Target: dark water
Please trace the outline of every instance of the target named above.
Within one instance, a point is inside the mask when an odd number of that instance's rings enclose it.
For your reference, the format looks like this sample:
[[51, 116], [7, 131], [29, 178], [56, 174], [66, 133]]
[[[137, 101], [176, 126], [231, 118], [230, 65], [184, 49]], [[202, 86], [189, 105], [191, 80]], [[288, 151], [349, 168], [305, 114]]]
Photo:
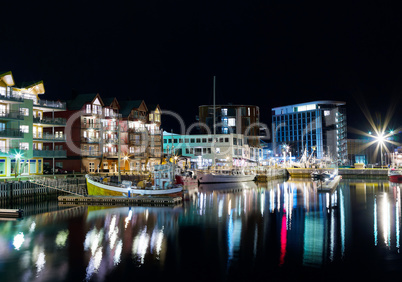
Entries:
[[271, 182], [264, 187], [248, 186], [201, 186], [190, 191], [190, 200], [180, 207], [111, 207], [75, 207], [56, 211], [52, 202], [49, 211], [34, 215], [28, 215], [21, 220], [11, 221], [0, 221], [0, 281], [163, 281], [168, 279], [178, 281], [332, 281], [362, 279], [383, 279], [402, 274], [402, 258], [400, 252], [401, 214], [401, 194], [400, 187], [387, 181], [377, 180], [343, 180], [333, 194], [318, 192], [313, 183], [306, 181]]

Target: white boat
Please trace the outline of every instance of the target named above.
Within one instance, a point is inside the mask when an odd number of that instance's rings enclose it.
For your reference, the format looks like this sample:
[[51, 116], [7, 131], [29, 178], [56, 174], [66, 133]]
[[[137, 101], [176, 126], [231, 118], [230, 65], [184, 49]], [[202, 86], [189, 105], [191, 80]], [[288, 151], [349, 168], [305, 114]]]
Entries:
[[251, 172], [247, 172], [243, 170], [237, 169], [216, 169], [205, 172], [201, 171], [197, 172], [197, 175], [199, 183], [229, 183], [238, 182], [253, 181], [256, 177], [255, 173]]
[[154, 185], [148, 186], [141, 188], [135, 185], [132, 185], [132, 181], [122, 181], [122, 184], [110, 183], [103, 178], [98, 176], [86, 175], [88, 195], [95, 196], [120, 196], [143, 195], [149, 195], [153, 196], [164, 195], [181, 195], [183, 191], [183, 185], [173, 183], [173, 164], [166, 164], [164, 165], [156, 165], [153, 172], [154, 176]]

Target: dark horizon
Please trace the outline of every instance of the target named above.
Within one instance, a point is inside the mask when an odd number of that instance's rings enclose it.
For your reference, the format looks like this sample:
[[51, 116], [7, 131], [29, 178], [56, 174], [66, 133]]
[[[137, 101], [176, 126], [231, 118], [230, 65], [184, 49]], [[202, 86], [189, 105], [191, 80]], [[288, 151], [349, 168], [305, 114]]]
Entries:
[[[98, 93], [103, 97], [115, 97], [119, 100], [131, 99], [144, 99], [147, 104], [159, 104], [161, 108], [177, 112], [188, 125], [194, 122], [200, 105], [212, 104], [212, 79], [215, 74], [217, 78], [216, 93], [217, 103], [248, 104], [260, 106], [262, 123], [271, 123], [271, 108], [286, 105], [318, 100], [338, 100], [347, 102], [348, 126], [366, 131], [371, 129], [360, 107], [365, 102], [372, 117], [384, 120], [391, 106], [400, 107], [399, 97], [402, 87], [402, 46], [401, 33], [402, 25], [397, 8], [381, 3], [369, 3], [351, 2], [347, 5], [307, 4], [291, 1], [285, 3], [238, 1], [223, 3], [212, 1], [178, 2], [158, 0], [138, 3], [93, 6], [71, 2], [62, 9], [43, 3], [12, 4], [8, 9], [18, 11], [19, 21], [9, 12], [4, 17], [6, 40], [1, 48], [4, 52], [1, 69], [12, 71], [17, 84], [27, 81], [43, 80], [45, 87], [44, 99], [70, 100], [73, 89], [79, 93]], [[389, 127], [398, 128], [402, 115], [401, 111], [396, 111]], [[176, 125], [166, 118], [161, 126], [168, 131]]]

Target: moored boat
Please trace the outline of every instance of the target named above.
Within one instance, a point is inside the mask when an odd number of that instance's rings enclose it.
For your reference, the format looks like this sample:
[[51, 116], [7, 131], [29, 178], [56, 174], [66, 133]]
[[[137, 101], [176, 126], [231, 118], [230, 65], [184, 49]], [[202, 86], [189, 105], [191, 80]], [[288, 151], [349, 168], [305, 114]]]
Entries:
[[131, 181], [124, 181], [120, 184], [108, 182], [104, 178], [97, 176], [86, 175], [88, 195], [95, 196], [126, 196], [130, 197], [132, 195], [166, 196], [170, 195], [173, 196], [182, 195], [183, 189], [183, 185], [174, 183], [173, 170], [173, 164], [166, 164], [164, 165], [156, 165], [153, 172], [154, 178], [154, 185], [147, 185], [143, 188], [133, 185]]
[[197, 172], [197, 175], [199, 183], [225, 183], [238, 182], [253, 181], [257, 175], [252, 172], [246, 172], [245, 170], [235, 169], [215, 169], [205, 172]]
[[392, 169], [388, 171], [388, 175], [389, 179], [391, 182], [402, 183], [402, 170], [400, 169]]

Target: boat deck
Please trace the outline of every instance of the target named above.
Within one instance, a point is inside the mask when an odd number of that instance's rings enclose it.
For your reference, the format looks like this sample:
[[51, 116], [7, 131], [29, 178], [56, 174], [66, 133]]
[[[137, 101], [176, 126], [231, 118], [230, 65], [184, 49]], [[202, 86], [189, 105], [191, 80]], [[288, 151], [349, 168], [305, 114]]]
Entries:
[[148, 197], [150, 196], [135, 196], [131, 197], [115, 196], [79, 196], [70, 195], [66, 196], [59, 196], [58, 198], [59, 204], [66, 205], [76, 204], [83, 205], [81, 204], [92, 205], [137, 205], [162, 206], [177, 205], [182, 203], [183, 199], [182, 197], [156, 196]]

